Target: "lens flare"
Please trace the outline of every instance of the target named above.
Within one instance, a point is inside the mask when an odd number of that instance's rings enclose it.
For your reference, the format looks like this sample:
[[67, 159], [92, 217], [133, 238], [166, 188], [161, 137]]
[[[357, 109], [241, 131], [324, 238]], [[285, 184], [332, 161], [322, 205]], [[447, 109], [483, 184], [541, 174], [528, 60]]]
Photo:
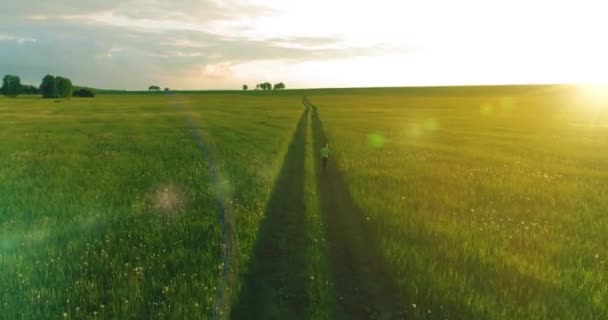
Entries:
[[488, 116], [492, 114], [494, 109], [492, 104], [490, 103], [485, 103], [481, 105], [480, 110], [480, 114], [483, 116]]
[[439, 129], [439, 123], [437, 119], [433, 118], [428, 118], [424, 123], [424, 128], [427, 132], [431, 132], [435, 131]]
[[374, 148], [382, 148], [384, 144], [384, 136], [381, 134], [377, 132], [373, 133], [368, 135], [368, 144]]

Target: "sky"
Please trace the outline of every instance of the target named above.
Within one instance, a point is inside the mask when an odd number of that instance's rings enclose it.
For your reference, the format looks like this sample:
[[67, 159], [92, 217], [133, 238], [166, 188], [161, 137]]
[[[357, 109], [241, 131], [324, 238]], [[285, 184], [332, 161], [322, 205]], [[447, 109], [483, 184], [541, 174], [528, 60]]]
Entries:
[[18, 74], [25, 83], [38, 84], [45, 74], [68, 76], [75, 84], [108, 89], [145, 90], [150, 85], [180, 89], [239, 89], [244, 83], [252, 87], [261, 82], [284, 82], [288, 88], [384, 86], [548, 83], [608, 83], [608, 20], [605, 15], [608, 4], [594, 0], [395, 0], [360, 1], [356, 0], [120, 0], [89, 1], [75, 0], [0, 0], [0, 74]]

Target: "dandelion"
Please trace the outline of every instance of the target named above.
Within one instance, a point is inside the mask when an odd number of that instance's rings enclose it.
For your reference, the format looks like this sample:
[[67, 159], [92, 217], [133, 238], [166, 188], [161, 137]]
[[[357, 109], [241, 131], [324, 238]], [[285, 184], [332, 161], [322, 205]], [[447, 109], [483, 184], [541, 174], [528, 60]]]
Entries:
[[63, 315], [64, 318], [67, 318], [68, 316], [68, 314], [64, 312]]
[[415, 303], [411, 305], [413, 306], [411, 307], [416, 308], [417, 307]]
[[310, 279], [313, 280], [315, 279], [314, 276], [310, 276]]
[[599, 258], [599, 254], [596, 254], [595, 257], [595, 259], [598, 259]]

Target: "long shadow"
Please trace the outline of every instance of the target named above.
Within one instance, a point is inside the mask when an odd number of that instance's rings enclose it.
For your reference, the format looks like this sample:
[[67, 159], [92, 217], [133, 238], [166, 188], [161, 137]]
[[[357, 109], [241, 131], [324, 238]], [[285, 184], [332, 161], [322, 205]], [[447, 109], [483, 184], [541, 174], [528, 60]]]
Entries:
[[244, 285], [236, 303], [231, 312], [231, 319], [304, 319], [309, 305], [307, 290], [307, 278], [305, 273], [306, 259], [306, 227], [305, 189], [305, 143], [308, 124], [309, 108], [306, 108], [300, 118], [274, 187], [266, 210], [265, 217], [260, 227], [254, 253], [244, 280]]
[[[365, 217], [352, 198], [345, 184], [341, 173], [331, 160], [326, 170], [319, 169], [317, 177], [318, 188], [329, 247], [336, 305], [333, 318], [338, 319], [398, 319], [404, 316], [403, 307], [399, 302], [397, 287], [390, 277], [386, 269], [386, 264], [376, 244], [375, 237], [367, 227]], [[312, 125], [317, 169], [321, 167], [320, 149], [327, 139], [316, 108], [305, 97], [303, 103], [312, 109]]]

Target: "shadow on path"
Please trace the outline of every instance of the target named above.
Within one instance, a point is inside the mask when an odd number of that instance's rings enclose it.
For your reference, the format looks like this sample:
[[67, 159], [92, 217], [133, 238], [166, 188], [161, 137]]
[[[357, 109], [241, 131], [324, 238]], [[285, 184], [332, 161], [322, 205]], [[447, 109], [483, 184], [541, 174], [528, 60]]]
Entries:
[[[353, 200], [333, 159], [330, 160], [327, 170], [318, 169], [317, 180], [321, 206], [324, 217], [332, 269], [336, 307], [336, 313], [333, 318], [340, 319], [399, 319], [403, 317], [400, 306], [395, 284], [390, 278], [385, 268], [386, 264], [375, 243], [375, 238], [368, 229], [364, 215]], [[320, 148], [328, 141], [316, 108], [305, 97], [303, 103], [312, 110], [312, 125], [315, 151], [316, 167], [321, 169], [320, 158]]]
[[238, 300], [231, 313], [231, 319], [304, 319], [309, 305], [307, 290], [309, 280], [306, 276], [306, 244], [305, 171], [305, 143], [307, 132], [309, 111], [307, 107], [300, 118], [288, 149], [268, 203], [264, 219], [261, 224], [251, 260]]

